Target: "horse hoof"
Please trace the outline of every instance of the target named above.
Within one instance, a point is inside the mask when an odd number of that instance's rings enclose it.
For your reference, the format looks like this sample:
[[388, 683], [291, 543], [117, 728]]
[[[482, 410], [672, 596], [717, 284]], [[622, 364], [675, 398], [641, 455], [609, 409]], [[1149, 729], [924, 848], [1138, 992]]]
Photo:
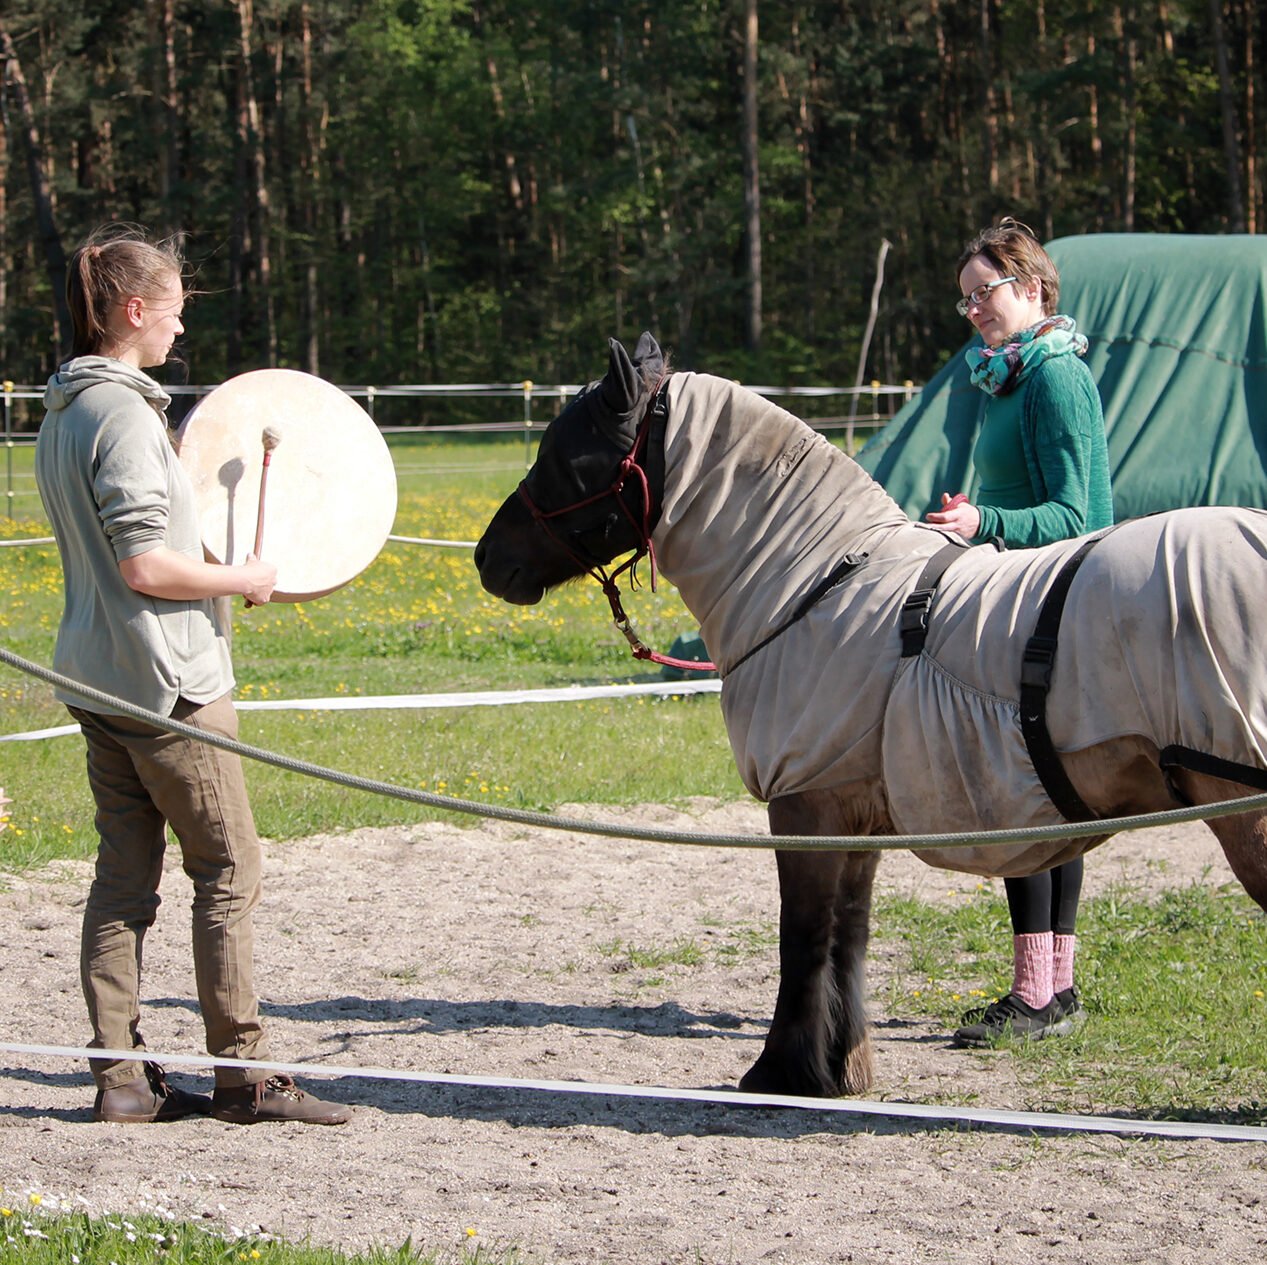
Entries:
[[738, 1087], [740, 1092], [802, 1097], [838, 1097], [839, 1090], [818, 1080], [805, 1070], [799, 1075], [784, 1067], [776, 1067], [762, 1057], [741, 1079]]

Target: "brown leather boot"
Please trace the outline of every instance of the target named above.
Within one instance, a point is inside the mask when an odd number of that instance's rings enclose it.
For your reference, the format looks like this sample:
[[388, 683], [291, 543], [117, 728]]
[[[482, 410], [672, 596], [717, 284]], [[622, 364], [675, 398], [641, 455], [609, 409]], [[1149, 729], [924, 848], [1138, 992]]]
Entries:
[[316, 1124], [333, 1125], [345, 1123], [351, 1118], [352, 1109], [348, 1106], [322, 1100], [299, 1089], [289, 1075], [277, 1074], [263, 1081], [240, 1087], [218, 1088], [214, 1091], [212, 1113], [217, 1120], [245, 1124], [270, 1121], [293, 1121]]
[[163, 1069], [158, 1064], [143, 1063], [144, 1075], [111, 1089], [98, 1091], [94, 1102], [93, 1117], [96, 1122], [129, 1123], [165, 1122], [195, 1115], [209, 1115], [212, 1110], [212, 1099], [206, 1096], [186, 1092], [167, 1085]]

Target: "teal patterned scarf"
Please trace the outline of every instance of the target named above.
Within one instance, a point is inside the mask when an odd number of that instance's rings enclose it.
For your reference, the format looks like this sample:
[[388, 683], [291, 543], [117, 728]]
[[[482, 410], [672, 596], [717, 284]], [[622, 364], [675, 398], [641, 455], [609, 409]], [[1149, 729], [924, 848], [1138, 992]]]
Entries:
[[963, 354], [970, 368], [972, 384], [992, 395], [1003, 396], [1014, 390], [1035, 367], [1046, 359], [1071, 353], [1084, 356], [1089, 343], [1085, 336], [1077, 332], [1074, 320], [1066, 315], [1046, 316], [1033, 325], [1012, 335], [998, 348], [976, 343]]

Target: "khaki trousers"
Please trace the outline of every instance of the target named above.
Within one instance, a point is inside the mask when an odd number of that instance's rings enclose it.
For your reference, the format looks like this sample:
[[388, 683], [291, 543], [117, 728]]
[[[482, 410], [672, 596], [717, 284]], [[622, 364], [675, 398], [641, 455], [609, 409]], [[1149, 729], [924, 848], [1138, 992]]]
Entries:
[[[194, 969], [208, 1052], [217, 1057], [251, 1060], [268, 1058], [253, 977], [252, 913], [261, 893], [261, 853], [238, 755], [127, 717], [94, 713], [70, 707], [86, 738], [88, 777], [97, 807], [95, 823], [100, 839], [95, 875], [86, 904], [81, 945], [81, 980], [94, 1034], [90, 1047], [144, 1051], [139, 1025], [139, 994], [143, 939], [157, 914], [168, 823], [180, 844], [184, 870], [195, 888], [192, 907]], [[229, 695], [203, 706], [179, 698], [171, 718], [225, 736], [237, 736], [237, 716]], [[111, 1089], [143, 1074], [136, 1060], [93, 1059], [92, 1070], [98, 1089]], [[218, 1087], [240, 1086], [265, 1079], [267, 1071], [216, 1067], [215, 1078]]]

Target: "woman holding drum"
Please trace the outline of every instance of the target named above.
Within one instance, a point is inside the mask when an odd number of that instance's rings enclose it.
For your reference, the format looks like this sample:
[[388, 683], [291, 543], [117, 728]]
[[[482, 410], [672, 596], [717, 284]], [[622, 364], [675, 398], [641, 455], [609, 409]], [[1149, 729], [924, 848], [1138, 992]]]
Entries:
[[[238, 756], [132, 718], [67, 692], [58, 693], [84, 731], [100, 846], [82, 927], [81, 978], [94, 1033], [91, 1048], [133, 1053], [92, 1060], [95, 1120], [140, 1123], [205, 1113], [235, 1123], [284, 1120], [336, 1125], [350, 1118], [350, 1107], [320, 1100], [252, 1063], [269, 1057], [253, 979], [252, 912], [260, 898], [261, 853]], [[74, 327], [73, 356], [49, 380], [36, 452], [36, 480], [58, 542], [65, 578], [65, 603], [54, 660], [56, 671], [106, 694], [209, 732], [235, 737], [234, 682], [225, 632], [217, 623], [214, 600], [229, 595], [267, 604], [276, 583], [276, 567], [251, 555], [239, 566], [205, 561], [193, 491], [169, 440], [165, 415], [170, 398], [143, 370], [164, 363], [183, 328], [183, 262], [173, 243], [153, 243], [138, 229], [113, 226], [95, 232], [72, 258], [67, 289]], [[182, 847], [183, 867], [192, 880], [194, 965], [209, 1054], [242, 1062], [216, 1068], [212, 1098], [170, 1087], [158, 1065], [146, 1061], [139, 1025], [139, 975], [144, 935], [155, 919], [168, 824]]]

